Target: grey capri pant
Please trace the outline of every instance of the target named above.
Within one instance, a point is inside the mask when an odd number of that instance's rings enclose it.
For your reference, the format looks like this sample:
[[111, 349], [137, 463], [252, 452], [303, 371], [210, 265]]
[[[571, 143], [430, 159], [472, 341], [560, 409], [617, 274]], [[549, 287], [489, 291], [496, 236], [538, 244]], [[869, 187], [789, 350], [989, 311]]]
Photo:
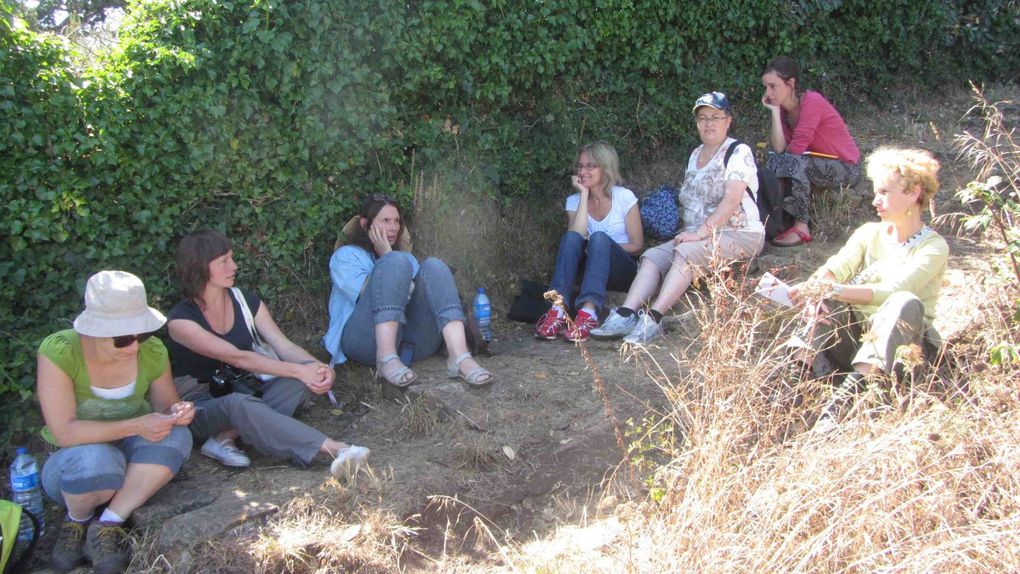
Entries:
[[42, 486], [48, 497], [61, 506], [66, 506], [62, 493], [77, 495], [106, 490], [117, 490], [122, 487], [127, 464], [156, 464], [165, 466], [175, 474], [189, 457], [192, 447], [192, 435], [186, 427], [174, 426], [168, 436], [157, 442], [152, 442], [139, 436], [131, 436], [112, 443], [93, 443], [61, 448], [46, 460], [41, 475]]

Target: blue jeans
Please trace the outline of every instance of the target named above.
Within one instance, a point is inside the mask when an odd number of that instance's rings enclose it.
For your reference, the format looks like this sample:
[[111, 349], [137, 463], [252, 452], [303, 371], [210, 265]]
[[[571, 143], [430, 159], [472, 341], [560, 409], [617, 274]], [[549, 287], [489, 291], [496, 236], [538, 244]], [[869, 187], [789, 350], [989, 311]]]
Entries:
[[599, 311], [604, 306], [606, 291], [610, 289], [616, 291], [627, 291], [636, 274], [638, 268], [637, 261], [604, 232], [595, 232], [586, 240], [577, 232], [567, 231], [561, 239], [558, 250], [555, 270], [549, 288], [555, 290], [568, 300], [577, 279], [578, 270], [583, 266], [583, 273], [580, 285], [580, 292], [574, 303], [578, 310], [585, 302], [592, 302]]
[[46, 460], [41, 475], [42, 486], [47, 495], [59, 505], [64, 506], [63, 492], [76, 495], [105, 490], [117, 490], [122, 487], [127, 465], [131, 463], [146, 464], [158, 464], [168, 467], [175, 475], [190, 454], [192, 446], [192, 435], [186, 427], [174, 426], [167, 437], [155, 443], [136, 435], [110, 443], [93, 443], [61, 448]]
[[437, 353], [443, 341], [442, 330], [451, 320], [464, 321], [465, 317], [453, 276], [446, 264], [437, 258], [428, 258], [421, 263], [417, 276], [412, 276], [412, 264], [403, 256], [393, 253], [378, 259], [357, 302], [355, 310], [345, 326], [341, 338], [341, 347], [345, 355], [362, 364], [374, 364], [376, 357], [375, 324], [398, 320], [397, 346], [412, 345], [414, 362]]

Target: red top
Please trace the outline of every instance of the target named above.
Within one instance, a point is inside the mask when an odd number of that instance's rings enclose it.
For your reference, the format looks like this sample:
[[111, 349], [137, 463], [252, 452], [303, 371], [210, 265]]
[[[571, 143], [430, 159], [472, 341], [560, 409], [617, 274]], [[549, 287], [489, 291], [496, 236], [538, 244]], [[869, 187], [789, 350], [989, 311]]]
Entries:
[[783, 131], [787, 146], [786, 151], [795, 154], [802, 154], [807, 151], [837, 156], [842, 161], [854, 164], [860, 163], [860, 151], [838, 111], [819, 92], [807, 91], [800, 97], [800, 117], [796, 126], [790, 127], [785, 109], [781, 111]]

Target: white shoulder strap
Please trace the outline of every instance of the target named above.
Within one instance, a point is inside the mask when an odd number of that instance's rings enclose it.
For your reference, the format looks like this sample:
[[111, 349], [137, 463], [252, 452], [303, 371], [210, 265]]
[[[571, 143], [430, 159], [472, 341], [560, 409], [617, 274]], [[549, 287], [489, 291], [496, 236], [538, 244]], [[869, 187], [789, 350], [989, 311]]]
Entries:
[[251, 311], [241, 290], [236, 287], [232, 287], [231, 290], [240, 307], [245, 320], [246, 325], [252, 337], [254, 342], [261, 345], [262, 341], [254, 324], [254, 320]]

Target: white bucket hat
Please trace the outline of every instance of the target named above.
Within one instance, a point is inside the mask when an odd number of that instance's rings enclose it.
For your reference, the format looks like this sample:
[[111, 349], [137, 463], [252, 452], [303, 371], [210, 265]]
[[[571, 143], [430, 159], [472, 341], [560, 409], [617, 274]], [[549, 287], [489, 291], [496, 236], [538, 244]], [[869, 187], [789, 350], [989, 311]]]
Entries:
[[85, 309], [73, 322], [74, 328], [79, 334], [96, 337], [112, 337], [155, 332], [167, 322], [165, 316], [157, 310], [148, 306], [145, 288], [141, 280], [135, 275], [122, 271], [101, 271], [90, 277], [87, 283], [85, 293]]

